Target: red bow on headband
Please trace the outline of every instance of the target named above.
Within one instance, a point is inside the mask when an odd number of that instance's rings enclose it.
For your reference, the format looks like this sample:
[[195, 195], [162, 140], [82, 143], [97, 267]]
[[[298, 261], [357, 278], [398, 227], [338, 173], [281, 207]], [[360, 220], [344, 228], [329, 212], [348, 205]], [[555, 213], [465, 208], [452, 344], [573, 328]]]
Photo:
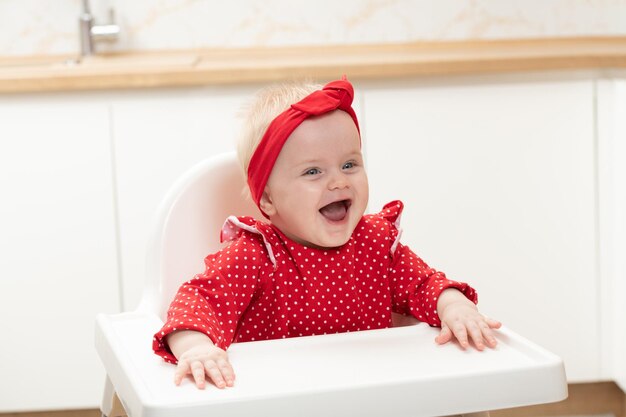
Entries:
[[[332, 81], [324, 86], [322, 90], [317, 90], [296, 103], [273, 119], [251, 158], [248, 169], [248, 183], [253, 200], [259, 208], [262, 195], [274, 165], [283, 146], [293, 131], [305, 120], [310, 117], [319, 116], [338, 109], [344, 111], [350, 115], [359, 131], [358, 121], [354, 111], [351, 106], [355, 92], [350, 82], [344, 77], [340, 80]], [[261, 210], [264, 215], [268, 216]]]

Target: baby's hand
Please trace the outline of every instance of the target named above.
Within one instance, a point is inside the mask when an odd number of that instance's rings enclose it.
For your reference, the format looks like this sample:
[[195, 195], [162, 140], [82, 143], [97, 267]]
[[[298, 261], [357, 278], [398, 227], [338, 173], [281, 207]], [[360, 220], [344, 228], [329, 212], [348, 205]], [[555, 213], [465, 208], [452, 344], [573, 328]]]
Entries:
[[[174, 354], [177, 356], [178, 364], [175, 372], [174, 383], [179, 386], [185, 376], [191, 374], [198, 389], [205, 389], [206, 376], [220, 389], [233, 386], [235, 377], [233, 369], [228, 359], [227, 352], [216, 346], [215, 346], [207, 336], [201, 333], [193, 331], [180, 331], [172, 334], [168, 337], [168, 343]], [[180, 352], [180, 356], [175, 354]]]
[[476, 348], [481, 352], [486, 346], [493, 348], [497, 345], [497, 341], [494, 335], [493, 329], [497, 329], [501, 327], [501, 323], [493, 319], [487, 318], [480, 314], [475, 304], [470, 301], [461, 293], [455, 289], [446, 289], [441, 294], [439, 298], [437, 307], [439, 316], [442, 323], [441, 331], [435, 340], [438, 344], [444, 344], [450, 341], [454, 336], [458, 341], [463, 349], [469, 347], [469, 337], [472, 340]]

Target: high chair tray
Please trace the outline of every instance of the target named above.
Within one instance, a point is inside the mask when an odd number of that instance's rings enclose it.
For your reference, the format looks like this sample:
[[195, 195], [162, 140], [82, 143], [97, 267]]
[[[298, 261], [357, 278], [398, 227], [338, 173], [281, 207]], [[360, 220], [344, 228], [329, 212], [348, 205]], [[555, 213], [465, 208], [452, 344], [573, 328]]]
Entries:
[[119, 398], [130, 417], [268, 416], [381, 416], [390, 414], [420, 417], [458, 414], [558, 401], [567, 397], [567, 387], [562, 359], [504, 328], [498, 331], [498, 348], [481, 352], [471, 349], [464, 351], [456, 344], [437, 345], [433, 340], [439, 331], [424, 324], [379, 330], [234, 344], [229, 349], [229, 356], [236, 374], [235, 387], [220, 390], [208, 383], [205, 390], [198, 390], [189, 378], [178, 387], [173, 384], [174, 365], [165, 363], [151, 351], [152, 335], [163, 323], [155, 316], [138, 312], [97, 317], [96, 346]]

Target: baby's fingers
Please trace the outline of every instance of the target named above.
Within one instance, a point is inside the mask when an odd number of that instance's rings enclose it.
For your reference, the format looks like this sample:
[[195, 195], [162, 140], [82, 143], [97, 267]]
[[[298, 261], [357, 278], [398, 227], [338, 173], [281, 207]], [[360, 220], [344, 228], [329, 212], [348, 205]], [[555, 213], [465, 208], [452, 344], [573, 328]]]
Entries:
[[235, 375], [231, 365], [228, 360], [220, 359], [217, 362], [218, 366], [225, 381], [227, 386], [231, 387], [234, 385]]
[[498, 327], [491, 327], [488, 322], [486, 323], [484, 323], [484, 322], [480, 324], [482, 333], [487, 345], [491, 348], [495, 348], [497, 344], [497, 340], [493, 331], [492, 332], [492, 328], [498, 328], [502, 325], [498, 322]]
[[503, 324], [499, 321], [486, 317], [485, 316], [485, 320], [487, 324], [490, 329], [499, 329], [502, 325]]
[[180, 385], [183, 379], [187, 374], [191, 372], [191, 369], [188, 361], [179, 361], [174, 375], [174, 381], [176, 385]]
[[206, 373], [211, 379], [217, 387], [221, 389], [226, 387], [226, 383], [222, 374], [220, 368], [217, 363], [213, 360], [209, 360], [205, 362]]
[[467, 325], [467, 330], [477, 350], [482, 351], [485, 347], [485, 341], [483, 338], [483, 332], [481, 329], [480, 325], [475, 322], [469, 322]]
[[192, 375], [198, 389], [205, 389], [205, 371], [204, 367], [200, 361], [194, 361], [191, 365]]
[[466, 328], [464, 324], [458, 322], [453, 326], [452, 327], [452, 331], [454, 335], [463, 349], [465, 349], [469, 347], [468, 333]]
[[452, 339], [452, 333], [448, 326], [443, 323], [442, 322], [441, 329], [441, 330], [437, 337], [435, 338], [435, 342], [439, 344], [444, 344], [448, 342]]
[[481, 320], [477, 322], [473, 321], [469, 321], [466, 325], [469, 335], [473, 342], [476, 349], [480, 351], [484, 350], [485, 346], [493, 348], [497, 345], [497, 341], [495, 337], [494, 333], [488, 324], [486, 320]]

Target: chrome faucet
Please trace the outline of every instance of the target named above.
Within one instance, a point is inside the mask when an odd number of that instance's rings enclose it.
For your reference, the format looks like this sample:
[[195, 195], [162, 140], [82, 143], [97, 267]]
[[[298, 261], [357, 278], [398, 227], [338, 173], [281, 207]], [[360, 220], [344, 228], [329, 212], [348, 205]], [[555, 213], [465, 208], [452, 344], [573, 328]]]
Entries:
[[100, 25], [96, 25], [93, 16], [90, 11], [89, 4], [89, 0], [82, 0], [83, 9], [79, 18], [80, 32], [80, 38], [81, 56], [87, 56], [95, 54], [95, 41], [105, 41], [112, 42], [117, 40], [120, 32], [120, 28], [114, 21], [114, 12], [112, 8], [110, 10], [110, 23]]

